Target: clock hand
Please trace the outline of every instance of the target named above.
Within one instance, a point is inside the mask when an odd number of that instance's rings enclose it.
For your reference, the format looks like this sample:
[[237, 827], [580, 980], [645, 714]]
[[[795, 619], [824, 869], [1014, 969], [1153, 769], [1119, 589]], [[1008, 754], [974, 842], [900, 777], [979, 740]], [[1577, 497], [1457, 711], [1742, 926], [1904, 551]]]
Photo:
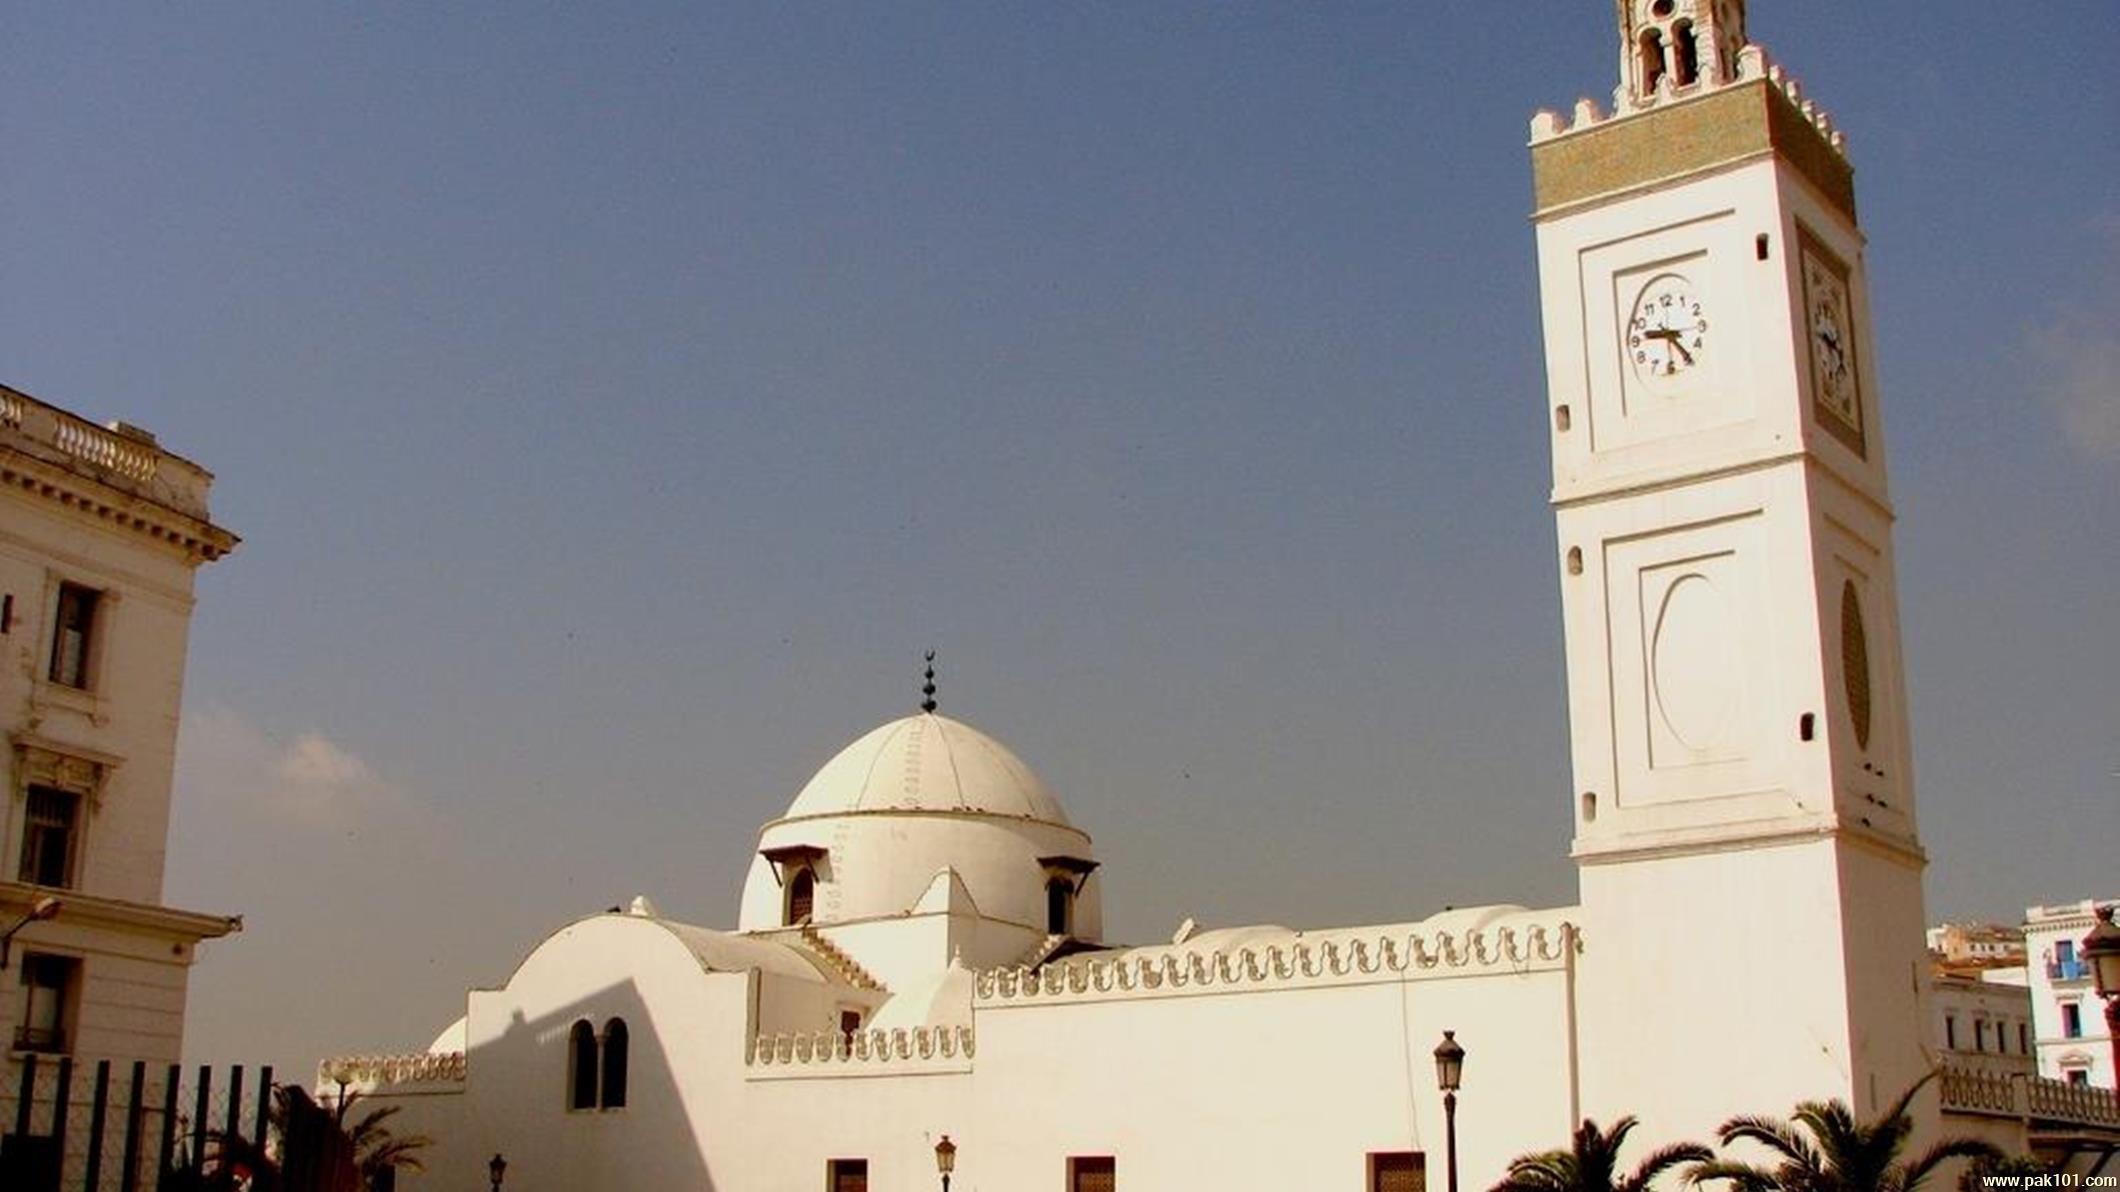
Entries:
[[1674, 332], [1670, 337], [1671, 346], [1677, 350], [1685, 359], [1688, 365], [1695, 363], [1695, 359], [1684, 346], [1679, 337], [1678, 333]]

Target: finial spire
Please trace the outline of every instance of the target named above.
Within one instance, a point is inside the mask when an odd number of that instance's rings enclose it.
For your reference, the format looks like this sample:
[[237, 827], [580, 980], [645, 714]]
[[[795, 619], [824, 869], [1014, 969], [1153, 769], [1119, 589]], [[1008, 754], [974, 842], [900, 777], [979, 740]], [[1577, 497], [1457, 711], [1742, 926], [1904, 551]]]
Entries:
[[930, 649], [925, 652], [926, 666], [922, 691], [924, 697], [921, 707], [924, 713], [933, 713], [937, 709], [934, 661], [936, 657], [936, 650]]

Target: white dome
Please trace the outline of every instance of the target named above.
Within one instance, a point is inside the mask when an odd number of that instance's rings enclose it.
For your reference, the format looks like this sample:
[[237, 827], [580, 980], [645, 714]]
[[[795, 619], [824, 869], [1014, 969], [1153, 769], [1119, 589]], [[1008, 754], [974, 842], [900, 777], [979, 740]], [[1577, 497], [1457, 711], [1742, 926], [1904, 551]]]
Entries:
[[859, 738], [824, 765], [795, 798], [784, 818], [866, 811], [969, 811], [1025, 818], [1064, 826], [1069, 823], [1056, 798], [1026, 764], [1000, 742], [961, 722], [929, 711], [885, 724]]

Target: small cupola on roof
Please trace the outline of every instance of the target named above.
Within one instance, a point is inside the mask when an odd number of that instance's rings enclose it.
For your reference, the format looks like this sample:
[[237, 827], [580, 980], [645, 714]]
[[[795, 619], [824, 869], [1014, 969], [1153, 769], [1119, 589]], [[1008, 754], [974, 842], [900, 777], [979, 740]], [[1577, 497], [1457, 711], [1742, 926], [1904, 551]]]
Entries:
[[769, 930], [808, 922], [822, 925], [909, 913], [942, 868], [957, 872], [982, 917], [1008, 920], [1042, 932], [1052, 919], [1050, 885], [1057, 871], [1072, 876], [1073, 898], [1088, 894], [1073, 910], [1073, 935], [1096, 930], [1093, 886], [1083, 889], [1096, 864], [1088, 835], [1071, 825], [1054, 794], [1013, 751], [978, 729], [936, 712], [931, 659], [921, 712], [882, 724], [839, 751], [802, 787], [782, 817], [764, 825], [740, 911], [741, 930]]

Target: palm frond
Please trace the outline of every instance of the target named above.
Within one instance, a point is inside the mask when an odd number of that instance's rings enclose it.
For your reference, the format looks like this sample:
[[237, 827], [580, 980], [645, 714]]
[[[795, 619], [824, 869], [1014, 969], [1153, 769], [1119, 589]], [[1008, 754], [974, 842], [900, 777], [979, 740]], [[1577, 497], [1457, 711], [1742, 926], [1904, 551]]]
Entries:
[[1775, 1173], [1747, 1164], [1730, 1160], [1715, 1160], [1711, 1158], [1695, 1166], [1687, 1175], [1687, 1182], [1696, 1186], [1707, 1181], [1727, 1181], [1740, 1192], [1780, 1192], [1781, 1185]]
[[1980, 1162], [1997, 1162], [2005, 1157], [2000, 1149], [1982, 1140], [1961, 1137], [1940, 1140], [1903, 1168], [1896, 1183], [1896, 1192], [1916, 1192], [1941, 1164], [1956, 1158], [1965, 1158]]

